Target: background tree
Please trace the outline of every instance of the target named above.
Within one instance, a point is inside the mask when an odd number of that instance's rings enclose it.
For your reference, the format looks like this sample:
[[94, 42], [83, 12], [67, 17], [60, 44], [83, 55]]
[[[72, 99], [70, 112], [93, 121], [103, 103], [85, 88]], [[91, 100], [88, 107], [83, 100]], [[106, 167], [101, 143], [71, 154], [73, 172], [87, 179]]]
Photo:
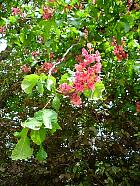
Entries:
[[1, 52], [0, 63], [0, 100], [1, 116], [0, 123], [1, 127], [0, 148], [0, 170], [1, 174], [0, 181], [1, 185], [75, 185], [84, 186], [88, 185], [137, 186], [140, 184], [140, 164], [139, 151], [140, 145], [139, 140], [140, 136], [139, 127], [140, 97], [139, 72], [139, 46], [140, 33], [139, 22], [140, 18], [139, 5], [138, 1], [125, 1], [117, 0], [113, 1], [109, 0], [83, 1], [74, 0], [70, 1], [58, 1], [54, 0], [42, 1], [0, 1], [0, 13], [1, 17], [0, 24], [1, 39], [7, 40], [7, 49]]

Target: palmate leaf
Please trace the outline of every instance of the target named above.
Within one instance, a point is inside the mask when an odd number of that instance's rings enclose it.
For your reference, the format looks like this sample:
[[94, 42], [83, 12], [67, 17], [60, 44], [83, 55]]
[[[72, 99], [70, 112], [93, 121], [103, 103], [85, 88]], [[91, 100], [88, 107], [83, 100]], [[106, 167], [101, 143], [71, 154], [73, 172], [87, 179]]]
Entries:
[[34, 118], [39, 121], [42, 122], [43, 122], [43, 117], [42, 119], [43, 111], [44, 110], [40, 110], [34, 113]]
[[27, 128], [24, 128], [21, 133], [21, 137], [17, 144], [15, 148], [12, 152], [11, 158], [13, 159], [11, 160], [19, 160], [26, 159], [31, 157], [33, 153], [33, 150], [30, 146], [30, 140], [27, 136], [28, 130]]

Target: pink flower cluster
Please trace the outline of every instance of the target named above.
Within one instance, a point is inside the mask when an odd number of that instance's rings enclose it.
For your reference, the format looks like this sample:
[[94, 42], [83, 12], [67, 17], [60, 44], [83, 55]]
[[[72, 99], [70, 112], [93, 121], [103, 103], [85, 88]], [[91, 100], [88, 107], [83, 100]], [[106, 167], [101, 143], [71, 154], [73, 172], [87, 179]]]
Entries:
[[[87, 50], [83, 48], [82, 50], [82, 54], [84, 57], [85, 58], [83, 62], [79, 62], [81, 63], [75, 65], [76, 70], [75, 75], [74, 85], [73, 86], [77, 92], [82, 92], [86, 89], [94, 90], [94, 84], [99, 81], [100, 81], [100, 78], [98, 74], [101, 72], [101, 65], [100, 61], [101, 59], [100, 54], [97, 50], [95, 54], [88, 54]], [[94, 65], [91, 63], [96, 62]]]
[[116, 56], [118, 61], [122, 61], [122, 59], [124, 59], [128, 58], [128, 54], [124, 51], [124, 49], [121, 45], [117, 45], [117, 47], [116, 45], [114, 49], [114, 53]]
[[42, 15], [44, 20], [49, 20], [53, 15], [53, 9], [49, 7], [45, 6], [43, 8], [43, 15]]
[[73, 93], [70, 97], [70, 101], [73, 105], [78, 106], [80, 106], [82, 102], [80, 97], [77, 93]]
[[31, 72], [31, 68], [27, 65], [23, 65], [25, 66], [22, 66], [21, 70], [22, 72], [27, 74], [27, 73]]
[[59, 87], [60, 91], [64, 94], [66, 94], [66, 95], [70, 93], [72, 89], [72, 87], [66, 83], [62, 83], [64, 84], [60, 84]]
[[[97, 51], [96, 50], [95, 54], [89, 54], [87, 50], [84, 47], [82, 50], [82, 56], [80, 56], [76, 57], [77, 61], [79, 61], [79, 64], [76, 64], [75, 67], [76, 71], [74, 74], [74, 80], [72, 86], [71, 86], [66, 83], [59, 85], [59, 90], [64, 94], [69, 96], [70, 98], [71, 103], [77, 106], [80, 106], [82, 102], [80, 96], [78, 95], [84, 92], [84, 90], [94, 90], [95, 87], [94, 86], [95, 83], [100, 81], [100, 77], [99, 74], [101, 71], [101, 62], [100, 64], [101, 57], [99, 52]], [[82, 57], [83, 55], [84, 59], [82, 61]]]
[[[51, 68], [53, 67], [53, 64], [49, 62], [45, 62], [44, 64], [43, 62], [42, 69], [46, 72], [48, 72], [50, 69]], [[57, 69], [55, 67], [52, 72], [55, 73], [57, 72]]]
[[17, 16], [15, 15], [20, 15], [21, 11], [19, 8], [13, 7], [12, 10], [12, 15]]
[[133, 3], [133, 0], [127, 0], [128, 11], [129, 10], [130, 10], [131, 7]]
[[80, 106], [82, 102], [80, 96], [79, 96], [77, 91], [76, 93], [72, 86], [71, 86], [66, 83], [64, 83], [59, 85], [59, 90], [60, 90], [62, 94], [67, 95], [69, 96], [70, 100], [71, 103], [76, 106]]
[[32, 54], [33, 57], [37, 57], [39, 54], [39, 52], [37, 51], [33, 51]]
[[6, 32], [6, 27], [4, 26], [0, 26], [0, 33], [2, 34]]
[[113, 51], [114, 55], [116, 55], [118, 61], [122, 61], [122, 59], [127, 59], [128, 58], [128, 54], [125, 52], [123, 47], [125, 44], [125, 39], [124, 37], [122, 41], [121, 39], [121, 45], [119, 45], [117, 44], [117, 40], [114, 36], [113, 39], [113, 41], [111, 43], [112, 46], [114, 46], [114, 53]]

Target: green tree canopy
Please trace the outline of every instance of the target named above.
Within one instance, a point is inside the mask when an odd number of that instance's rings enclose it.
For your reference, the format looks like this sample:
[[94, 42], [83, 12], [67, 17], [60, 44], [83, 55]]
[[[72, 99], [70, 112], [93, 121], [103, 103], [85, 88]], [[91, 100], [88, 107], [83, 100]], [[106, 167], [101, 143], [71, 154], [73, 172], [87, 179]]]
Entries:
[[[7, 184], [6, 179], [3, 183], [4, 178], [8, 179], [10, 175], [14, 174], [12, 184], [26, 185], [35, 184], [37, 185], [41, 174], [42, 178], [41, 185], [69, 185], [88, 186], [92, 185], [133, 186], [138, 186], [140, 183], [140, 145], [139, 140], [140, 136], [139, 127], [140, 123], [139, 119], [140, 113], [140, 47], [139, 43], [140, 39], [140, 8], [138, 0], [106, 0], [73, 0], [69, 1], [61, 0], [35, 1], [21, 0], [19, 1], [0, 1], [0, 41], [7, 45], [6, 49], [2, 48], [0, 59], [0, 113], [1, 137], [0, 142], [2, 142], [1, 155], [1, 165], [0, 169], [2, 176], [0, 183]], [[21, 180], [21, 171], [26, 179], [30, 175], [32, 175], [31, 183], [28, 179]], [[13, 174], [9, 166], [5, 167], [7, 162], [16, 171]], [[24, 167], [20, 172], [17, 167]]]

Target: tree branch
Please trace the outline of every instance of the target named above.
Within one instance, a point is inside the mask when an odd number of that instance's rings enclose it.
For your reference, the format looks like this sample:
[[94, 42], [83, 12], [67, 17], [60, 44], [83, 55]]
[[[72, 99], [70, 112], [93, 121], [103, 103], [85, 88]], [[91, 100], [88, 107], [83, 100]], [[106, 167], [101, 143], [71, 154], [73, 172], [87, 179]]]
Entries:
[[63, 62], [66, 56], [72, 48], [78, 44], [77, 42], [76, 44], [72, 44], [70, 48], [68, 48], [66, 52], [64, 54], [62, 58], [51, 67], [48, 73], [49, 76], [51, 76], [52, 72], [56, 66], [60, 64], [62, 62]]

